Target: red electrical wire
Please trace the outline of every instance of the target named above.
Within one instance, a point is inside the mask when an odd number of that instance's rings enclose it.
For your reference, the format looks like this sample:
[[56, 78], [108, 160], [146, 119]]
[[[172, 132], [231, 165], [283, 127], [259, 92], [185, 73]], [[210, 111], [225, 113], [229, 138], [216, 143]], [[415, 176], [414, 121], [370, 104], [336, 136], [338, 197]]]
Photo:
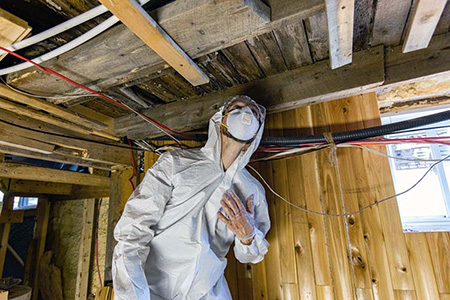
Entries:
[[189, 140], [193, 140], [193, 138], [184, 134], [176, 132], [155, 120], [141, 113], [134, 111], [127, 106], [103, 94], [81, 84], [74, 81], [69, 78], [49, 68], [40, 65], [27, 58], [20, 55], [1, 46], [0, 45], [0, 49], [16, 57], [32, 64], [41, 70], [57, 76], [66, 81], [78, 87], [86, 90], [93, 94], [103, 98], [139, 115], [140, 116], [161, 128], [173, 134], [181, 136]]
[[134, 158], [132, 146], [130, 139], [127, 138], [129, 146], [130, 146], [130, 151], [132, 164], [133, 170], [132, 176], [129, 179], [129, 181], [132, 187], [133, 191], [135, 190], [135, 186], [133, 180], [134, 177], [136, 173], [135, 163]]

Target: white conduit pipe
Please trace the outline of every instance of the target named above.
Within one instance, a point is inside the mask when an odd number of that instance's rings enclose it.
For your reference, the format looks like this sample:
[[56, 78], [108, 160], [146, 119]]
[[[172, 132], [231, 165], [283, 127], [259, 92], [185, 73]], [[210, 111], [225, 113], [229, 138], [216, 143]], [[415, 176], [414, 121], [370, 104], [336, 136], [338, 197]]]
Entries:
[[[5, 48], [11, 51], [16, 51], [35, 44], [58, 34], [74, 27], [80, 24], [90, 20], [108, 11], [106, 7], [101, 5], [66, 21], [56, 26], [38, 34], [16, 43]], [[0, 56], [8, 52], [0, 50]]]
[[[114, 15], [109, 18], [100, 24], [66, 44], [40, 56], [31, 60], [38, 64], [49, 60], [65, 53], [84, 43], [111, 27], [120, 20]], [[55, 27], [35, 36], [34, 43], [28, 42], [32, 37], [5, 48], [13, 51], [21, 49], [32, 45], [66, 30], [74, 27], [82, 23], [82, 22], [78, 20], [69, 25], [66, 23], [78, 17], [76, 17]], [[5, 68], [0, 69], [0, 76], [19, 71], [34, 65], [28, 62], [25, 62], [20, 64]], [[83, 14], [78, 16], [79, 17], [94, 10], [97, 10], [90, 14], [91, 19], [103, 13], [101, 7], [103, 7], [107, 11], [106, 7], [101, 5]], [[151, 0], [138, 0], [141, 6], [142, 6]], [[87, 17], [83, 17], [83, 22], [89, 20]], [[0, 55], [6, 52], [0, 50]], [[52, 32], [53, 35], [49, 33], [44, 35], [47, 32]], [[59, 26], [64, 29], [58, 29]], [[28, 43], [21, 44], [22, 42], [26, 42]], [[20, 48], [16, 45], [20, 44]]]

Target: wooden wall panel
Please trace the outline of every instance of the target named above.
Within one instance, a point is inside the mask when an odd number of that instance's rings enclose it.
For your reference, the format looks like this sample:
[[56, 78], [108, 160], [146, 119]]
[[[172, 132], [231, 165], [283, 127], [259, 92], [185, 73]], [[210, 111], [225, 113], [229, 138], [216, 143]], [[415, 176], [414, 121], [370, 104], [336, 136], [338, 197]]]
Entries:
[[[448, 300], [450, 284], [450, 233], [439, 233], [405, 234], [402, 230], [397, 204], [394, 200], [347, 217], [348, 235], [343, 217], [326, 217], [307, 213], [287, 205], [266, 190], [273, 225], [268, 237], [270, 243], [269, 252], [264, 260], [267, 289], [267, 298], [261, 297], [255, 289], [248, 299], [351, 300], [415, 300], [440, 299]], [[255, 167], [275, 190], [296, 205], [313, 210], [341, 214], [342, 208], [335, 168], [330, 162], [328, 149], [283, 161], [268, 163], [258, 163]], [[367, 94], [269, 115], [266, 124], [267, 135], [307, 135], [371, 127], [381, 124], [375, 94]], [[392, 195], [394, 191], [388, 159], [357, 149], [348, 149], [338, 148], [337, 155], [346, 212], [354, 211], [379, 199]], [[260, 278], [254, 277], [257, 268], [253, 268], [253, 285], [261, 285]], [[374, 147], [379, 151], [385, 152], [384, 147]], [[349, 257], [348, 241], [351, 248], [351, 261]]]

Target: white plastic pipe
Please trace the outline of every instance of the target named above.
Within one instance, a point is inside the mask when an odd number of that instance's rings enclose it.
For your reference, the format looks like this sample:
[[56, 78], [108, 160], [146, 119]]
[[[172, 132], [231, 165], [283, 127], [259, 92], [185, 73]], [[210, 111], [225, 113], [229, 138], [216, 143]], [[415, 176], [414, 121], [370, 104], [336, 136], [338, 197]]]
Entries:
[[[80, 24], [90, 20], [108, 11], [106, 7], [101, 5], [83, 13], [60, 24], [54, 27], [16, 43], [5, 48], [11, 51], [16, 51], [35, 44], [58, 34], [74, 27]], [[0, 50], [0, 56], [8, 52]]]
[[[100, 24], [66, 44], [40, 56], [36, 58], [32, 59], [32, 61], [38, 64], [49, 60], [65, 53], [86, 42], [109, 28], [120, 20], [114, 15], [109, 18]], [[78, 17], [76, 17], [53, 28], [46, 31], [46, 32], [53, 31], [53, 35], [46, 34], [44, 38], [36, 38], [34, 43], [36, 43], [82, 23], [78, 21], [75, 22], [68, 27], [65, 25], [64, 30], [59, 29], [55, 29]], [[20, 64], [5, 68], [0, 69], [0, 76], [19, 71], [34, 65], [28, 62], [25, 62]], [[83, 15], [97, 9], [99, 10], [91, 14], [91, 19], [102, 13], [100, 7], [105, 7], [101, 5], [81, 15]], [[8, 50], [11, 50], [10, 47], [17, 47], [16, 45], [31, 39], [32, 37], [23, 41], [7, 47]], [[151, 0], [138, 0], [141, 6], [149, 2]], [[32, 45], [32, 43], [27, 43], [27, 45], [12, 49], [13, 51]], [[0, 55], [6, 52], [0, 50]], [[90, 19], [84, 18], [85, 22]], [[39, 34], [34, 37], [38, 37], [40, 34]]]

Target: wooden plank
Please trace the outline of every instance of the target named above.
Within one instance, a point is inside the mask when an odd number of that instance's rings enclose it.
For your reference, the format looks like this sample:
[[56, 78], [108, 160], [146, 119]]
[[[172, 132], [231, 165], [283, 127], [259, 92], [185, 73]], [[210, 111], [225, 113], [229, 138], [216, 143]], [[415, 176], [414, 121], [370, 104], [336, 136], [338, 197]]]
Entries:
[[56, 183], [39, 181], [13, 179], [8, 182], [8, 191], [15, 194], [46, 194], [65, 195], [69, 195], [73, 186], [69, 184]]
[[187, 80], [194, 86], [204, 84], [209, 82], [209, 78], [204, 74], [192, 60], [171, 38], [145, 10], [136, 2], [132, 0], [99, 0], [103, 4], [115, 15], [135, 34], [163, 59], [183, 76]]
[[55, 146], [47, 143], [45, 143], [24, 137], [17, 136], [14, 133], [0, 128], [0, 145], [6, 146], [10, 146], [30, 151], [34, 151], [40, 153], [47, 154], [51, 154], [55, 148]]
[[249, 47], [258, 64], [266, 76], [275, 75], [288, 69], [284, 61], [284, 59], [277, 42], [272, 31], [268, 33], [259, 36], [253, 37], [247, 41]]
[[[295, 260], [297, 276], [299, 299], [315, 299], [316, 297], [314, 269], [312, 249], [310, 237], [310, 224], [306, 213], [295, 208], [291, 208], [292, 228], [293, 232], [295, 256]], [[306, 197], [307, 197], [305, 189], [314, 188], [313, 183], [305, 181], [311, 177], [303, 175], [303, 161], [300, 156], [299, 158], [294, 158], [286, 165], [288, 188], [287, 198], [293, 203], [301, 207], [306, 207]], [[307, 117], [299, 120], [297, 117], [301, 115], [311, 116], [307, 107], [288, 111], [282, 113], [283, 131], [283, 136], [291, 136], [303, 134], [300, 130], [295, 129], [302, 128], [309, 125], [311, 119]], [[295, 294], [290, 293], [290, 296], [295, 296]], [[302, 178], [302, 182], [298, 181]]]
[[321, 12], [305, 20], [305, 28], [307, 33], [308, 41], [310, 49], [314, 62], [320, 61], [329, 58], [329, 49], [327, 23], [326, 12]]
[[353, 40], [353, 51], [356, 52], [369, 48], [370, 48], [370, 39], [372, 35], [373, 22], [374, 12], [374, 4], [375, 0], [360, 0], [354, 2], [354, 17]]
[[19, 114], [41, 121], [63, 128], [69, 130], [77, 132], [83, 134], [93, 134], [93, 131], [86, 127], [77, 125], [73, 123], [54, 117], [45, 113], [40, 112], [25, 106], [19, 105], [13, 102], [6, 100], [0, 98], [0, 108]]
[[[203, 96], [179, 101], [144, 111], [148, 116], [157, 120], [164, 120], [165, 125], [175, 130], [188, 130], [198, 128], [206, 125], [212, 115], [216, 112], [216, 108], [223, 104], [228, 97], [239, 94], [247, 94], [268, 108], [271, 112], [287, 110], [296, 107], [308, 105], [318, 102], [359, 94], [362, 90], [373, 88], [382, 84], [384, 77], [383, 48], [381, 47], [372, 50], [355, 53], [352, 64], [345, 67], [331, 71], [326, 61], [289, 71], [256, 81], [233, 87], [219, 93], [213, 93]], [[121, 135], [127, 134], [131, 138], [137, 139], [160, 135], [159, 131], [155, 130], [152, 126], [132, 116], [128, 116], [117, 119], [114, 126], [116, 134]], [[202, 111], [202, 114], [190, 114], [186, 112], [186, 105], [189, 105], [191, 111]]]
[[372, 37], [370, 42], [374, 46], [380, 45], [391, 46], [396, 46], [400, 44], [403, 32], [411, 6], [412, 0], [399, 0], [395, 1], [385, 0], [378, 0], [376, 3]]
[[450, 294], [440, 294], [440, 300], [450, 300]]
[[238, 299], [238, 283], [237, 266], [238, 262], [235, 257], [233, 251], [229, 251], [226, 257], [227, 259], [227, 265], [225, 271], [225, 277], [232, 296], [232, 299]]
[[305, 65], [312, 64], [312, 59], [304, 26], [302, 21], [296, 23], [290, 24], [284, 27], [278, 28], [273, 31], [285, 62], [289, 70], [291, 70]]
[[[58, 146], [59, 150], [66, 148], [78, 151], [82, 151], [83, 156], [66, 154], [70, 158], [74, 158], [74, 164], [78, 161], [83, 166], [82, 160], [84, 160], [112, 165], [127, 165], [131, 164], [130, 156], [128, 147], [120, 143], [116, 143], [109, 141], [105, 144], [106, 140], [92, 136], [78, 135], [66, 130], [60, 130], [58, 127], [23, 116], [0, 109], [0, 119], [8, 123], [0, 122], [2, 128], [18, 136]], [[56, 158], [61, 152], [52, 154]], [[47, 160], [52, 160], [50, 156]], [[70, 137], [76, 137], [76, 139]], [[23, 153], [27, 153], [25, 150]]]
[[261, 70], [250, 51], [246, 43], [243, 42], [222, 50], [222, 52], [233, 65], [240, 75], [246, 82], [261, 78], [264, 76]]
[[354, 0], [326, 0], [326, 7], [328, 26], [328, 34], [330, 58], [330, 64], [332, 69], [335, 69], [352, 62], [353, 38], [354, 4]]
[[[29, 27], [27, 22], [21, 19], [2, 9], [0, 9], [0, 46], [4, 47], [9, 46], [25, 38], [31, 31], [31, 27]], [[5, 54], [0, 55], [0, 61], [7, 55]]]
[[0, 163], [0, 173], [3, 178], [20, 179], [26, 180], [45, 181], [52, 182], [84, 185], [97, 186], [109, 186], [109, 178], [101, 176], [82, 173], [39, 167], [9, 163]]
[[436, 28], [435, 33], [437, 35], [449, 32], [450, 30], [450, 2], [447, 1], [447, 4], [442, 14], [439, 22]]
[[2, 153], [31, 158], [69, 164], [90, 167], [98, 169], [106, 170], [110, 170], [114, 164], [110, 163], [97, 162], [93, 160], [81, 158], [80, 156], [64, 153], [60, 154], [60, 153], [45, 154], [14, 147], [10, 146], [6, 146], [0, 145], [0, 152]]
[[394, 291], [395, 295], [395, 299], [398, 300], [417, 300], [416, 292], [415, 291], [403, 290], [396, 290]]
[[[283, 260], [279, 261], [280, 265], [284, 299], [299, 299], [299, 290], [297, 276], [297, 270], [295, 262], [295, 249], [292, 220], [291, 207], [278, 199], [272, 203], [276, 212], [277, 232], [277, 241], [279, 248], [279, 253], [280, 257], [283, 257]], [[273, 188], [281, 195], [289, 195], [288, 176], [286, 161], [280, 160], [272, 163]], [[282, 114], [274, 114], [269, 116], [267, 122], [278, 137], [283, 135], [283, 118]]]
[[27, 105], [36, 109], [45, 111], [50, 114], [61, 118], [76, 124], [86, 127], [98, 130], [103, 130], [107, 128], [107, 125], [92, 119], [72, 112], [64, 108], [44, 100], [28, 96], [15, 91], [3, 84], [0, 84], [0, 93], [2, 96], [14, 101], [22, 104]]
[[[414, 290], [414, 285], [409, 258], [404, 235], [402, 229], [398, 207], [395, 201], [387, 201], [378, 206], [379, 216], [382, 228], [383, 239], [386, 244], [386, 251], [389, 263], [390, 274], [393, 288], [400, 290]], [[365, 168], [371, 172], [368, 172], [371, 184], [370, 187], [373, 192], [372, 197], [366, 205], [372, 203], [374, 199], [382, 199], [395, 193], [391, 175], [386, 173], [390, 168], [388, 159], [364, 152], [366, 164]], [[381, 125], [381, 122], [375, 94], [367, 94], [368, 100], [361, 109], [365, 127], [371, 127]], [[372, 148], [380, 152], [386, 153], [386, 148], [383, 146], [377, 146]], [[374, 242], [378, 242], [377, 238]]]
[[131, 178], [133, 172], [131, 168], [118, 168], [112, 171], [109, 189], [110, 190], [109, 199], [108, 224], [107, 231], [106, 251], [105, 260], [105, 273], [104, 280], [108, 281], [113, 279], [111, 273], [113, 252], [116, 242], [113, 235], [114, 229], [121, 216], [126, 203], [133, 190], [130, 183], [129, 178]]
[[443, 232], [435, 233], [426, 233], [428, 244], [433, 265], [433, 269], [436, 277], [439, 293], [444, 294], [450, 294], [450, 234]]
[[87, 299], [88, 293], [88, 289], [89, 277], [90, 273], [89, 270], [91, 259], [92, 240], [95, 211], [96, 204], [94, 199], [86, 199], [84, 201], [82, 225], [80, 247], [79, 252], [77, 272], [77, 277], [75, 291], [75, 299], [83, 300]]
[[[330, 258], [328, 254], [329, 250], [328, 233], [326, 230], [326, 217], [308, 213], [307, 217], [308, 219], [308, 225], [313, 262], [317, 296], [318, 299], [333, 299], [334, 295], [332, 283]], [[302, 197], [305, 201], [307, 209], [323, 212], [323, 200], [320, 195], [322, 187], [319, 176], [319, 164], [316, 154], [312, 153], [300, 157], [302, 171], [302, 177], [304, 189], [304, 194]], [[310, 135], [314, 134], [311, 107], [296, 109], [296, 121], [298, 128], [308, 128], [301, 131], [301, 135]], [[296, 211], [295, 215], [300, 213]]]
[[23, 222], [24, 212], [23, 210], [14, 211], [14, 210], [7, 209], [3, 209], [0, 215], [0, 223], [4, 224], [7, 223], [21, 223]]
[[412, 273], [414, 278], [415, 287], [418, 299], [425, 300], [439, 299], [439, 292], [437, 287], [435, 274], [433, 270], [433, 266], [429, 249], [425, 233], [409, 233], [405, 235], [411, 262]]
[[88, 186], [77, 185], [73, 185], [71, 191], [69, 195], [64, 195], [50, 196], [50, 200], [54, 201], [73, 200], [83, 199], [100, 198], [107, 198], [110, 194], [109, 187]]
[[405, 53], [422, 49], [427, 48], [430, 42], [448, 0], [419, 0], [413, 13], [412, 20], [407, 31], [405, 40], [402, 51]]
[[[352, 276], [351, 265], [349, 258], [349, 253], [347, 235], [343, 218], [330, 217], [326, 221], [326, 229], [328, 233], [329, 251], [329, 255], [332, 274], [334, 292], [337, 299], [353, 299], [355, 296], [354, 284]], [[319, 173], [321, 185], [321, 196], [323, 200], [324, 211], [327, 213], [338, 214], [343, 214], [342, 205], [340, 197], [336, 171], [330, 159], [331, 155], [328, 151], [322, 151], [317, 154], [320, 169]], [[327, 104], [321, 103], [312, 107], [312, 111], [313, 125], [319, 129], [314, 131], [315, 134], [322, 134], [325, 129], [328, 133], [330, 129], [327, 125], [332, 121]]]
[[4, 224], [0, 224], [0, 274], [3, 274], [3, 272], [8, 243], [10, 230], [11, 226], [11, 223], [6, 223]]
[[38, 300], [39, 290], [39, 265], [45, 250], [45, 245], [47, 233], [50, 210], [50, 204], [48, 200], [44, 198], [39, 198], [37, 210], [37, 217], [36, 228], [34, 238], [36, 242], [36, 247], [34, 263], [34, 270], [33, 281], [31, 285], [33, 289], [32, 298], [34, 300]]

